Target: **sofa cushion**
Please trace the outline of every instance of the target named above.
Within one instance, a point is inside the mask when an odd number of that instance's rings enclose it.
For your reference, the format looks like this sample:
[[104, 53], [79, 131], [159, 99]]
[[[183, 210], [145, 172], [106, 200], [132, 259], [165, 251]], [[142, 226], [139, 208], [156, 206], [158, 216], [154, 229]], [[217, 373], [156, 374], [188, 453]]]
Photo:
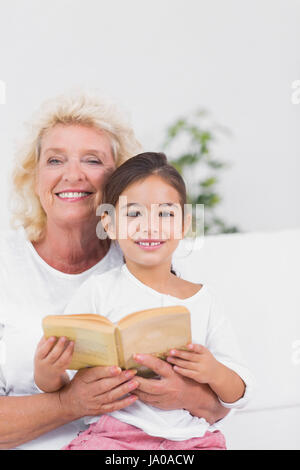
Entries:
[[225, 310], [233, 325], [246, 363], [256, 377], [256, 389], [247, 409], [257, 409], [300, 404], [300, 230], [285, 230], [280, 232], [233, 234], [206, 236], [193, 242], [183, 240], [174, 254], [173, 265], [179, 275], [187, 280], [209, 284], [224, 303]]

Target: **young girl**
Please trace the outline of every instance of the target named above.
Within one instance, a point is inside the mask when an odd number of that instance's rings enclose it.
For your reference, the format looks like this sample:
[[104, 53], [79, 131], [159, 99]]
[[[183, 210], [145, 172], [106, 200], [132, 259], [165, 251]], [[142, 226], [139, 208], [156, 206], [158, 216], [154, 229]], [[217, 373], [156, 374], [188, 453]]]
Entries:
[[[248, 371], [240, 362], [239, 353], [230, 325], [222, 314], [214, 296], [206, 285], [192, 283], [178, 277], [172, 268], [172, 254], [190, 227], [192, 215], [183, 213], [186, 202], [186, 189], [182, 176], [168, 163], [164, 153], [144, 153], [130, 159], [116, 169], [107, 182], [103, 196], [103, 204], [111, 204], [115, 210], [115, 217], [106, 214], [100, 221], [111, 239], [118, 242], [123, 252], [125, 264], [101, 275], [94, 275], [85, 282], [65, 310], [65, 314], [100, 313], [107, 316], [112, 322], [116, 322], [126, 315], [141, 310], [163, 306], [184, 305], [190, 310], [193, 342], [187, 346], [189, 351], [171, 350], [167, 359], [176, 372], [196, 382], [208, 384], [224, 406], [230, 408], [240, 408], [248, 399], [252, 379]], [[147, 379], [135, 376], [132, 381], [133, 393], [136, 399], [130, 406], [99, 417], [85, 418], [90, 427], [71, 442], [65, 449], [225, 449], [225, 440], [217, 425], [210, 425], [205, 419], [192, 416], [186, 409], [164, 410], [142, 402], [143, 394], [138, 389], [139, 384]], [[38, 387], [47, 392], [59, 390], [69, 379], [65, 372], [71, 360], [74, 344], [62, 340], [55, 343], [53, 338], [40, 342], [35, 359], [35, 380]], [[143, 355], [138, 354], [133, 357], [137, 363], [143, 364]]]

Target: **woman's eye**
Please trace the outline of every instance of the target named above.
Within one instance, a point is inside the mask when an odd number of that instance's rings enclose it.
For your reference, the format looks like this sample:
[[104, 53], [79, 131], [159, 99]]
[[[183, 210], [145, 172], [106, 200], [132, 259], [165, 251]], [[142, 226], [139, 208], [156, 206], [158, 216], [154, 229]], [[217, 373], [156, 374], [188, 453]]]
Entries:
[[49, 158], [47, 162], [48, 164], [52, 165], [56, 165], [62, 162], [61, 161], [61, 160], [57, 158], [53, 157], [51, 158]]
[[98, 163], [99, 165], [102, 164], [101, 160], [95, 159], [91, 159], [87, 160], [88, 163], [97, 165]]
[[90, 164], [96, 165], [99, 164], [103, 164], [100, 158], [97, 156], [91, 154], [89, 155], [85, 155], [84, 161]]

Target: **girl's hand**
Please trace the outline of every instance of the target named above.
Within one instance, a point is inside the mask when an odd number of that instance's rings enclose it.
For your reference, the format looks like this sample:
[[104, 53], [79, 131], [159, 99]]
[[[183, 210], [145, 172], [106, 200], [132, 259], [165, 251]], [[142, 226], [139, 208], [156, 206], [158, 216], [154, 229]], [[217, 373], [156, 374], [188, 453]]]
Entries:
[[65, 372], [69, 365], [70, 365], [74, 349], [74, 342], [64, 337], [59, 338], [53, 337], [48, 338], [42, 337], [37, 347], [37, 348], [34, 360], [34, 368], [35, 366], [34, 376], [35, 382], [38, 387], [45, 392], [53, 392], [58, 390], [67, 383], [69, 382], [69, 378], [66, 372]]
[[187, 344], [188, 351], [177, 349], [173, 349], [169, 351], [170, 356], [166, 357], [168, 362], [174, 365], [174, 371], [184, 376], [203, 384], [204, 383], [211, 384], [218, 373], [219, 363], [208, 349], [201, 345], [195, 344]]

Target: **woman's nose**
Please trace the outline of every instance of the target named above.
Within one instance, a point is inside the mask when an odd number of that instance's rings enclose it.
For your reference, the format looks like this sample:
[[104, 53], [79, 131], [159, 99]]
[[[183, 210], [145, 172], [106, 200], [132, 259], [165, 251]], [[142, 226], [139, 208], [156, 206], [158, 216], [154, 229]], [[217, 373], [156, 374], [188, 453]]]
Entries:
[[67, 166], [66, 164], [65, 171], [63, 177], [64, 181], [68, 181], [68, 182], [72, 183], [86, 179], [85, 173], [83, 171], [79, 162], [73, 161], [74, 162], [69, 162]]

